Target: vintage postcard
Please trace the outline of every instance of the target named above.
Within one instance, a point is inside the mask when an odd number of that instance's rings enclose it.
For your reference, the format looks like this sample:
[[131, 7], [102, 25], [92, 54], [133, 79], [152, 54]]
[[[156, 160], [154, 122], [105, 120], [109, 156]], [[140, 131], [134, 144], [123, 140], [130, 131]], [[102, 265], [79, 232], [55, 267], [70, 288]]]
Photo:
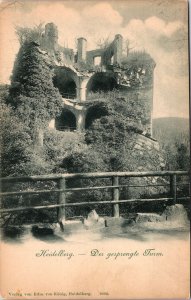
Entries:
[[189, 176], [190, 154], [189, 117], [189, 53], [188, 30], [188, 1], [183, 0], [6, 0], [0, 1], [0, 67], [1, 159], [0, 279], [0, 299], [28, 300], [43, 299], [190, 299], [190, 257], [190, 225], [190, 183]]

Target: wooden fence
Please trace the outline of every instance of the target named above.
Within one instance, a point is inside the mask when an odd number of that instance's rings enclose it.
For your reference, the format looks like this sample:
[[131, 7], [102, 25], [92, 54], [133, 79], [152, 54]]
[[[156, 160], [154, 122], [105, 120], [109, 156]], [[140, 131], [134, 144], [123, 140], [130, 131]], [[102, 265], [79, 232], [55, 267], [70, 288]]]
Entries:
[[72, 99], [72, 100], [76, 99], [76, 94], [72, 93], [62, 93], [62, 97], [66, 99]]
[[[51, 190], [38, 190], [30, 191], [26, 190], [22, 191], [6, 191], [1, 193], [2, 197], [31, 194], [35, 195], [54, 193], [58, 194], [58, 200], [57, 204], [52, 204], [10, 208], [1, 208], [0, 213], [8, 213], [33, 209], [49, 209], [58, 208], [58, 221], [65, 220], [66, 212], [66, 207], [75, 207], [83, 205], [95, 205], [99, 204], [106, 205], [112, 205], [113, 209], [113, 217], [119, 217], [120, 213], [120, 203], [142, 202], [157, 201], [169, 201], [174, 205], [178, 201], [189, 199], [190, 194], [189, 173], [184, 171], [157, 171], [155, 172], [151, 171], [149, 172], [115, 172], [93, 173], [60, 174], [54, 175], [45, 175], [21, 177], [11, 177], [1, 178], [1, 184], [7, 183], [11, 184], [12, 183], [35, 182], [40, 181], [42, 182], [53, 181], [58, 183], [58, 187]], [[166, 185], [169, 189], [169, 197], [161, 198], [152, 198], [130, 199], [120, 200], [120, 188], [129, 187], [145, 187], [145, 185], [137, 185], [119, 184], [119, 178], [132, 178], [134, 177], [142, 178], [145, 177], [160, 177], [164, 178], [168, 177], [170, 179], [164, 184], [153, 184], [147, 186], [162, 186]], [[112, 189], [113, 196], [111, 200], [101, 201], [79, 202], [71, 203], [67, 203], [66, 194], [67, 192], [97, 190], [101, 190], [103, 189]], [[106, 178], [111, 179], [112, 184], [110, 185], [67, 188], [67, 180], [84, 179], [95, 179], [98, 178]], [[179, 179], [185, 177], [189, 180], [187, 182], [181, 181], [178, 185], [189, 185], [189, 188], [186, 196], [182, 197], [177, 196], [177, 178]]]

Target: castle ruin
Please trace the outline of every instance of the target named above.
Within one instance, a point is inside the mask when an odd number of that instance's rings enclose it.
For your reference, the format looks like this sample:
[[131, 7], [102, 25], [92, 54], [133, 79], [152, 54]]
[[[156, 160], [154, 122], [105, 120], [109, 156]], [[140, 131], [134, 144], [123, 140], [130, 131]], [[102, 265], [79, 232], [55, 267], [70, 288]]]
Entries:
[[114, 90], [118, 90], [121, 97], [132, 94], [136, 92], [138, 98], [147, 103], [149, 109], [147, 121], [143, 124], [141, 124], [144, 134], [151, 137], [152, 133], [153, 80], [153, 76], [155, 63], [150, 56], [145, 54], [142, 60], [135, 54], [124, 56], [123, 49], [123, 37], [118, 33], [112, 42], [99, 49], [87, 51], [87, 40], [83, 37], [77, 38], [77, 52], [69, 48], [63, 47], [58, 44], [58, 30], [54, 23], [48, 23], [45, 27], [45, 32], [40, 43], [42, 47], [49, 55], [54, 63], [54, 68], [55, 74], [54, 81], [54, 85], [58, 88], [63, 99], [63, 110], [56, 119], [51, 121], [49, 126], [58, 130], [82, 131], [90, 126], [97, 112], [94, 111], [93, 102], [90, 106], [92, 93], [99, 92], [105, 92]]

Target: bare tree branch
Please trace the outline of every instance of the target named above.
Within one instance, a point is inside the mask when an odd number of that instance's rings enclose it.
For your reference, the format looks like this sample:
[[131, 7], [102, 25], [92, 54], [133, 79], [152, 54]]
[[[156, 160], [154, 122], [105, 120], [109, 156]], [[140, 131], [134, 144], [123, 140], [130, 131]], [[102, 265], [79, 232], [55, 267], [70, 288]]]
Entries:
[[22, 5], [25, 3], [21, 0], [7, 0], [6, 2], [4, 1], [0, 6], [0, 12], [4, 11], [4, 10], [13, 7], [11, 6], [15, 6], [15, 9], [17, 4]]
[[100, 38], [98, 39], [100, 40], [96, 41], [96, 45], [101, 49], [106, 49], [109, 45], [111, 43], [110, 36], [109, 36], [105, 38]]
[[16, 26], [16, 33], [18, 37], [21, 46], [26, 41], [33, 41], [40, 42], [41, 39], [44, 32], [44, 28], [43, 23], [39, 23], [41, 24], [36, 25], [32, 28]]

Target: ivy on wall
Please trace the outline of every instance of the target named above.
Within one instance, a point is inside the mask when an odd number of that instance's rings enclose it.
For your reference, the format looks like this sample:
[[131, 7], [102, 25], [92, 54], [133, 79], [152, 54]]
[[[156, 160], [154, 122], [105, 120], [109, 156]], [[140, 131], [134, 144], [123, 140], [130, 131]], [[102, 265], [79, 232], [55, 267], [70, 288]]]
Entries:
[[46, 127], [48, 122], [59, 112], [62, 106], [62, 99], [58, 89], [54, 87], [52, 77], [53, 79], [53, 71], [48, 57], [46, 53], [40, 49], [38, 44], [34, 42], [25, 42], [21, 47], [17, 56], [14, 67], [12, 76], [9, 96], [7, 101], [14, 109], [21, 121], [30, 128], [32, 133], [38, 128], [42, 128]]

